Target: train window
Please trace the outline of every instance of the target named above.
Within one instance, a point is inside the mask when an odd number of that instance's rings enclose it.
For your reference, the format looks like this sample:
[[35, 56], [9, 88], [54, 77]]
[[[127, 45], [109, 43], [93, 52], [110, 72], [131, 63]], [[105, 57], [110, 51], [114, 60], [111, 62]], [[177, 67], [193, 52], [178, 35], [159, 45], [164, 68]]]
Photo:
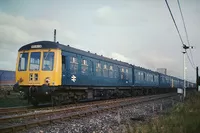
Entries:
[[109, 77], [112, 78], [114, 77], [113, 72], [113, 66], [110, 66], [109, 69]]
[[70, 57], [70, 68], [71, 74], [76, 74], [78, 70], [78, 62], [77, 58], [73, 57]]
[[124, 68], [121, 68], [121, 79], [124, 79]]
[[62, 56], [62, 71], [66, 71], [66, 57], [64, 56]]
[[108, 71], [107, 66], [108, 65], [104, 64], [103, 75], [104, 77], [108, 77]]
[[113, 76], [114, 78], [118, 78], [118, 70], [116, 66], [114, 66], [113, 71]]
[[84, 74], [88, 73], [88, 64], [87, 60], [83, 59], [82, 61], [81, 68], [81, 72]]
[[101, 64], [100, 63], [96, 63], [96, 74], [97, 76], [101, 76]]
[[152, 82], [155, 82], [155, 76], [153, 74]]
[[138, 80], [141, 80], [141, 75], [139, 71], [138, 72]]
[[21, 53], [20, 56], [19, 62], [18, 71], [26, 71], [27, 67], [28, 59], [28, 53]]
[[30, 66], [29, 70], [33, 70], [31, 71], [35, 70], [39, 70], [40, 66], [40, 59], [41, 53], [39, 52], [33, 52], [31, 53], [30, 62]]
[[128, 79], [128, 69], [126, 69], [125, 74], [127, 81]]
[[42, 70], [47, 71], [52, 71], [53, 70], [54, 62], [54, 52], [44, 52], [43, 57], [43, 63]]
[[141, 76], [141, 80], [146, 80], [145, 77], [146, 77], [145, 73], [142, 72]]

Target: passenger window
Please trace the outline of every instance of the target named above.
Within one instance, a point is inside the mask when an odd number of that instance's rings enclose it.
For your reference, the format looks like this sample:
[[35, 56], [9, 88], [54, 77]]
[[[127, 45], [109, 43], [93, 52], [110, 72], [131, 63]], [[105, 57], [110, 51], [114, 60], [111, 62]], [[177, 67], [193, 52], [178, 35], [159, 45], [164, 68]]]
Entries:
[[124, 79], [124, 68], [121, 68], [121, 79]]
[[88, 64], [87, 60], [83, 59], [82, 61], [81, 68], [81, 72], [84, 74], [88, 73]]
[[128, 74], [128, 70], [127, 68], [125, 72], [127, 73], [125, 73], [127, 81], [129, 79]]
[[100, 63], [96, 63], [96, 74], [97, 76], [101, 76], [101, 64]]
[[78, 68], [78, 62], [77, 58], [74, 57], [70, 57], [70, 68], [71, 74], [77, 74]]
[[41, 53], [39, 52], [33, 52], [31, 53], [30, 62], [30, 66], [29, 70], [34, 71], [32, 70], [36, 70], [36, 71], [40, 69], [40, 57]]
[[109, 69], [109, 77], [112, 78], [114, 77], [113, 72], [113, 66], [110, 66]]
[[104, 77], [108, 77], [108, 71], [107, 66], [108, 65], [104, 64], [103, 75]]
[[43, 65], [42, 70], [47, 71], [52, 71], [53, 70], [54, 62], [54, 52], [44, 52], [43, 57]]

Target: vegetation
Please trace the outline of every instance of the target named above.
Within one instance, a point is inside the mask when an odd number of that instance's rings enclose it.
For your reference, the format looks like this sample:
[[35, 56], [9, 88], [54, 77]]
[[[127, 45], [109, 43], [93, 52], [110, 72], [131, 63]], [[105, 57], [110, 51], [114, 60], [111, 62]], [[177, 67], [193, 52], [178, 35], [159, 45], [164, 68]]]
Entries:
[[159, 116], [158, 118], [153, 119], [148, 123], [142, 124], [138, 124], [135, 128], [135, 133], [199, 133], [200, 131], [200, 93], [191, 93], [187, 98], [184, 103], [179, 104], [172, 108], [168, 114], [166, 115]]
[[24, 106], [28, 105], [28, 102], [29, 101], [25, 100], [20, 99], [20, 94], [16, 92], [11, 91], [10, 93], [5, 92], [1, 91], [0, 100], [0, 108], [3, 107], [13, 107], [20, 106]]

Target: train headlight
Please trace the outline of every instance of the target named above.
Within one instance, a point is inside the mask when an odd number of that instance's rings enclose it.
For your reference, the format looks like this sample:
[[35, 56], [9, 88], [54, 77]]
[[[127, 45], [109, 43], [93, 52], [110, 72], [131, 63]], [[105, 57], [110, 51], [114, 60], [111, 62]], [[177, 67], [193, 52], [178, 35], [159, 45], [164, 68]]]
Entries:
[[17, 81], [20, 83], [24, 82], [23, 81], [23, 79], [21, 78]]
[[46, 77], [45, 82], [46, 84], [50, 84], [50, 78], [48, 77]]

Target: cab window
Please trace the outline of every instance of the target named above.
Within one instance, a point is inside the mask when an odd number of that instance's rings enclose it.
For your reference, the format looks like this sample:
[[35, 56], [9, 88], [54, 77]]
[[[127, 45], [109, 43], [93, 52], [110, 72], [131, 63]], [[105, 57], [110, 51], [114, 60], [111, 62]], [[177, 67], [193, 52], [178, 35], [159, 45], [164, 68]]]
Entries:
[[30, 62], [30, 66], [29, 70], [33, 70], [31, 71], [35, 70], [37, 70], [35, 71], [39, 70], [40, 66], [40, 57], [41, 53], [39, 52], [33, 52], [31, 53]]
[[54, 62], [54, 52], [44, 52], [43, 57], [43, 63], [42, 70], [47, 71], [52, 71], [53, 70]]
[[18, 71], [26, 71], [27, 70], [28, 58], [28, 53], [21, 53], [20, 56], [19, 62]]

